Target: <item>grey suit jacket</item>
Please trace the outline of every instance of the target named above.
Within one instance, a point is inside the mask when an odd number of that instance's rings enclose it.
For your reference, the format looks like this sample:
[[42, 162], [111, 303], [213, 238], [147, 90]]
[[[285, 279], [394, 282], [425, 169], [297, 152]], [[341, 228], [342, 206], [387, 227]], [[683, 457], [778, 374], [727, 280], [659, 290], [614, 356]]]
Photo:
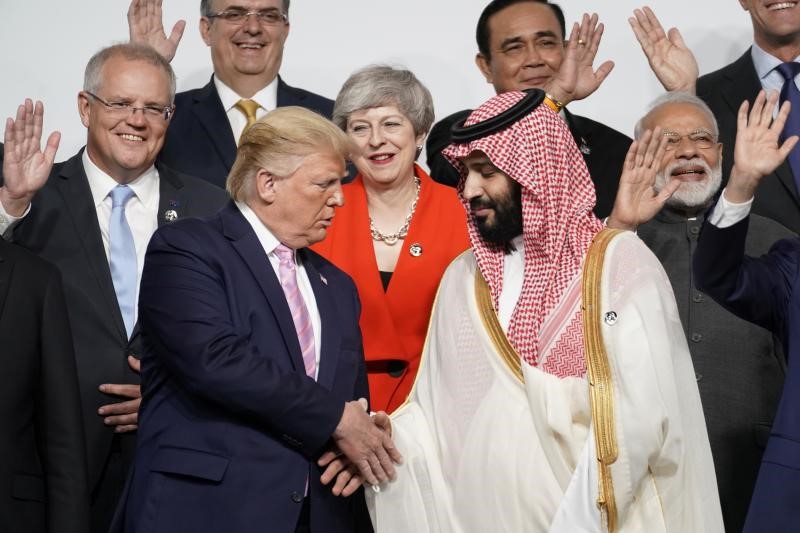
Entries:
[[[660, 260], [670, 279], [693, 361], [704, 411], [716, 472], [726, 531], [741, 531], [743, 526], [764, 449], [781, 393], [787, 366], [779, 341], [771, 332], [736, 317], [697, 289], [692, 273], [692, 261], [704, 216], [691, 220], [666, 208], [651, 221], [639, 227], [638, 234]], [[747, 254], [757, 256], [766, 253], [775, 241], [792, 236], [792, 232], [772, 220], [752, 214], [747, 239]]]

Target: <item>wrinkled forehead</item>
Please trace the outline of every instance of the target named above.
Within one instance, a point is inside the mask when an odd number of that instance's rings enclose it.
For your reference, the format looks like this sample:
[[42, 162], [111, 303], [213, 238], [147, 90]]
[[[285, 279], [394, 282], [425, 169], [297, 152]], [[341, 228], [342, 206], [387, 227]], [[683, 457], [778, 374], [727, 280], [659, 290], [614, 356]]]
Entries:
[[709, 116], [707, 112], [698, 106], [688, 103], [667, 103], [656, 108], [650, 111], [643, 122], [645, 129], [652, 129], [657, 126], [666, 132], [673, 132], [683, 134], [690, 133], [699, 130], [705, 130], [712, 133], [716, 130], [713, 122], [713, 118]]
[[262, 10], [274, 8], [283, 11], [283, 0], [211, 0], [210, 4], [212, 11], [217, 12], [235, 8], [250, 10]]

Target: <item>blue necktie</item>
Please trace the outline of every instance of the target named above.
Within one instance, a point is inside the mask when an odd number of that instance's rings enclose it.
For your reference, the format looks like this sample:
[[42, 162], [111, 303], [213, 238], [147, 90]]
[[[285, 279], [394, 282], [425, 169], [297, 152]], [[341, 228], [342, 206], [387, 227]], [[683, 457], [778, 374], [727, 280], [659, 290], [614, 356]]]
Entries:
[[112, 200], [112, 208], [109, 231], [109, 260], [112, 279], [127, 334], [129, 339], [135, 323], [135, 304], [137, 281], [137, 257], [132, 233], [125, 214], [125, 205], [135, 194], [133, 190], [126, 185], [118, 185], [110, 193]]
[[[781, 104], [788, 100], [791, 104], [791, 108], [790, 113], [781, 136], [781, 141], [792, 135], [800, 135], [800, 93], [794, 80], [795, 76], [800, 73], [800, 63], [790, 62], [786, 62], [777, 66], [776, 70], [783, 76], [785, 81], [780, 94], [780, 100]], [[800, 148], [796, 147], [790, 152], [788, 159], [798, 191], [800, 193]]]

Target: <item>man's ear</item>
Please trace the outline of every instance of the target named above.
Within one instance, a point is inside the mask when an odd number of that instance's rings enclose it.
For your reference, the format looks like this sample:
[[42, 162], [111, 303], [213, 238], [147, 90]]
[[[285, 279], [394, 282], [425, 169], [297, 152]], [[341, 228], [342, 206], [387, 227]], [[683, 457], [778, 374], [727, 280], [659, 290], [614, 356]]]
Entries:
[[258, 171], [255, 177], [255, 182], [256, 192], [259, 198], [267, 204], [269, 205], [275, 202], [276, 196], [275, 184], [276, 182], [276, 177], [271, 173], [265, 169], [261, 168]]
[[210, 39], [209, 35], [211, 20], [206, 17], [201, 17], [199, 21], [199, 28], [201, 36], [206, 45], [210, 47]]
[[488, 83], [493, 84], [493, 77], [489, 59], [482, 53], [478, 53], [475, 57], [475, 62], [477, 66], [485, 78]]
[[77, 103], [79, 113], [83, 126], [89, 128], [90, 108], [89, 96], [84, 92], [82, 91], [78, 93]]

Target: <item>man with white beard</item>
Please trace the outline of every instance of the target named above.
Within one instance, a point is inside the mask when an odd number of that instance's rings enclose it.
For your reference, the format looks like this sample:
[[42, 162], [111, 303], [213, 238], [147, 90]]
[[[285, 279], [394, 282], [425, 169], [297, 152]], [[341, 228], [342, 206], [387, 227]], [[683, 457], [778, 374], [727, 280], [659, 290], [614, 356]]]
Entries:
[[[694, 365], [712, 450], [726, 531], [741, 531], [784, 380], [786, 364], [776, 337], [766, 330], [737, 318], [698, 290], [692, 275], [692, 259], [705, 214], [722, 181], [722, 144], [718, 143], [719, 133], [713, 113], [701, 99], [687, 93], [671, 92], [656, 99], [636, 126], [635, 139], [658, 124], [670, 141], [654, 185], [658, 191], [669, 181], [677, 179], [683, 182], [657, 217], [638, 228], [638, 234], [660, 260], [671, 281]], [[764, 255], [774, 242], [794, 234], [773, 220], [752, 214], [747, 238], [746, 253], [752, 256]]]

